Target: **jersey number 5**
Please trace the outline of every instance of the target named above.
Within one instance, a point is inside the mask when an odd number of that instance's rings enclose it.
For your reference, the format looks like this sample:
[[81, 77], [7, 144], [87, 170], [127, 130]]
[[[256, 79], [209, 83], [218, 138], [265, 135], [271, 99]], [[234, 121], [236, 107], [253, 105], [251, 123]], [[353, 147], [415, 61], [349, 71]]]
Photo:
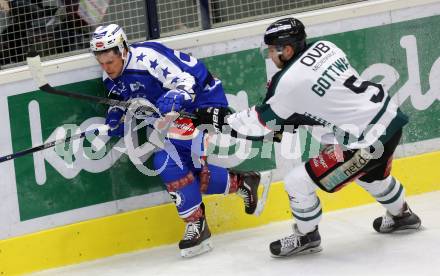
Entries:
[[367, 89], [369, 86], [373, 86], [379, 89], [379, 92], [371, 97], [370, 101], [374, 103], [378, 103], [382, 101], [384, 97], [384, 91], [382, 85], [368, 81], [364, 81], [359, 85], [361, 86], [357, 86], [354, 84], [357, 80], [357, 77], [353, 75], [347, 79], [344, 83], [344, 86], [348, 88], [357, 94], [364, 93]]

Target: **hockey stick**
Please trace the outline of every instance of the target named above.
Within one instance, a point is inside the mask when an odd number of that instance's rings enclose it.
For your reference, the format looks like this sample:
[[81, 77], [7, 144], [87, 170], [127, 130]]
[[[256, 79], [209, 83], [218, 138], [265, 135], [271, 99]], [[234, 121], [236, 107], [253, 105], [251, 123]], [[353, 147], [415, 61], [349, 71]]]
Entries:
[[92, 130], [85, 131], [81, 133], [64, 138], [45, 143], [41, 145], [23, 150], [18, 152], [1, 157], [0, 158], [0, 163], [14, 159], [28, 154], [33, 153], [53, 147], [60, 144], [67, 143], [73, 140], [80, 139], [92, 134], [93, 134], [97, 136], [101, 134], [103, 134], [107, 135], [107, 132], [109, 128], [107, 125], [102, 125], [102, 126]]
[[[78, 99], [83, 100], [90, 101], [111, 106], [118, 106], [128, 108], [132, 102], [122, 101], [84, 94], [77, 93], [56, 89], [49, 84], [43, 72], [43, 70], [40, 57], [38, 53], [34, 51], [29, 51], [27, 55], [27, 61], [32, 77], [36, 82], [40, 90], [47, 93], [57, 95]], [[253, 141], [271, 141], [280, 142], [277, 140], [280, 136], [276, 135], [274, 137], [258, 136], [251, 136], [239, 135], [234, 129], [231, 132], [232, 137], [240, 138]], [[157, 110], [150, 106], [140, 106], [135, 112], [157, 113]], [[179, 117], [194, 119], [196, 120], [197, 116], [194, 114], [182, 111], [178, 112]], [[140, 118], [140, 116], [136, 116], [134, 117]]]
[[[44, 75], [39, 54], [34, 51], [30, 51], [27, 55], [27, 61], [32, 77], [36, 82], [40, 90], [47, 93], [76, 99], [90, 101], [100, 104], [103, 104], [111, 106], [118, 106], [126, 108], [130, 106], [131, 102], [123, 101], [96, 96], [71, 92], [57, 89], [51, 86], [48, 82]], [[196, 116], [188, 112], [180, 111], [179, 113], [180, 117], [196, 119]], [[144, 106], [139, 108], [139, 111], [146, 112], [154, 113], [157, 111], [150, 106]]]

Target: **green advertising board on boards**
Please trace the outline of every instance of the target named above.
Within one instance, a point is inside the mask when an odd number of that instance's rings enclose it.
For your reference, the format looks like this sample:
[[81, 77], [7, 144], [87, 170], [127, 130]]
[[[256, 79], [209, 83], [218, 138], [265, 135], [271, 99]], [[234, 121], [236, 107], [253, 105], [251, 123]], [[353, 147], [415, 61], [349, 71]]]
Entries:
[[[437, 92], [440, 88], [440, 49], [437, 42], [440, 36], [440, 15], [408, 21], [332, 35], [318, 38], [332, 41], [345, 51], [353, 66], [364, 76], [374, 80], [383, 82], [384, 86], [399, 103], [403, 111], [410, 116], [410, 122], [404, 129], [403, 143], [417, 142], [440, 137], [440, 105]], [[53, 152], [37, 158], [31, 155], [15, 160], [15, 170], [20, 216], [22, 221], [83, 207], [163, 190], [163, 186], [157, 176], [146, 176], [137, 170], [126, 155], [117, 152], [118, 140], [110, 139], [105, 144], [106, 154], [89, 162], [81, 162], [67, 144], [64, 149], [64, 156], [56, 156]], [[36, 91], [8, 97], [9, 110], [11, 121], [11, 134], [14, 152], [33, 146], [32, 140], [45, 142], [52, 138], [56, 129], [64, 125], [77, 125], [101, 122], [106, 110], [105, 106], [45, 94]], [[264, 98], [267, 80], [265, 63], [257, 48], [243, 51], [225, 54], [204, 58], [204, 62], [213, 74], [222, 80], [227, 94], [236, 94], [240, 91], [245, 91], [250, 105], [256, 104]], [[106, 95], [99, 79], [64, 85], [65, 90], [102, 96]], [[274, 156], [264, 160], [258, 156], [250, 162], [239, 164], [242, 169], [272, 169], [275, 165]], [[85, 143], [78, 147], [86, 147]], [[253, 146], [260, 147], [261, 143]]]

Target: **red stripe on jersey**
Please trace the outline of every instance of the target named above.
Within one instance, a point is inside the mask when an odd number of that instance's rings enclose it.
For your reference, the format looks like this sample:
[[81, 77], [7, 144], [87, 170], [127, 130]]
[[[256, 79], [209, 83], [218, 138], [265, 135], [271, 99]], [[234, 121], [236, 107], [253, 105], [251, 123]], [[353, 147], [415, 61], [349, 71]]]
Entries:
[[340, 162], [344, 161], [343, 155], [343, 151], [339, 145], [329, 145], [321, 151], [318, 156], [310, 159], [309, 162], [311, 168], [313, 172], [316, 177], [320, 177], [330, 169], [337, 165]]
[[169, 130], [169, 132], [183, 136], [188, 136], [193, 135], [194, 131], [195, 131], [195, 127], [191, 118], [177, 118], [174, 122], [172, 126]]

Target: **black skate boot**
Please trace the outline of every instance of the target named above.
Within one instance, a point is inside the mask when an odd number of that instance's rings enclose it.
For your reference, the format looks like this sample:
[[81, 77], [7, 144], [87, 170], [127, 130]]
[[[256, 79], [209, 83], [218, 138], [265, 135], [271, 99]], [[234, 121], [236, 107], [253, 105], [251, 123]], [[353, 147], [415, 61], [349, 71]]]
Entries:
[[270, 245], [270, 250], [273, 257], [286, 257], [296, 255], [300, 255], [313, 253], [320, 252], [322, 249], [320, 245], [321, 241], [320, 235], [318, 229], [318, 227], [313, 231], [306, 234], [302, 234], [298, 229], [297, 225], [294, 223], [293, 228], [294, 233], [289, 236], [273, 242]]
[[373, 223], [373, 227], [377, 232], [382, 233], [390, 233], [396, 231], [408, 229], [418, 229], [421, 225], [421, 221], [419, 217], [411, 211], [407, 203], [405, 203], [401, 212], [399, 215], [395, 216], [392, 215], [387, 211], [385, 215], [381, 217], [375, 219]]
[[230, 171], [232, 177], [236, 177], [236, 180], [238, 184], [237, 190], [236, 194], [242, 198], [244, 202], [245, 208], [245, 212], [248, 214], [253, 214], [257, 208], [258, 198], [258, 187], [260, 183], [261, 178], [260, 173], [256, 172], [236, 172]]
[[186, 227], [183, 239], [179, 243], [179, 249], [181, 249], [181, 257], [192, 257], [203, 253], [211, 250], [213, 247], [210, 237], [211, 235], [205, 216], [204, 208], [204, 204], [202, 203], [199, 209], [195, 213], [199, 212], [199, 214], [194, 214], [190, 217], [195, 217], [195, 221], [188, 221]]

